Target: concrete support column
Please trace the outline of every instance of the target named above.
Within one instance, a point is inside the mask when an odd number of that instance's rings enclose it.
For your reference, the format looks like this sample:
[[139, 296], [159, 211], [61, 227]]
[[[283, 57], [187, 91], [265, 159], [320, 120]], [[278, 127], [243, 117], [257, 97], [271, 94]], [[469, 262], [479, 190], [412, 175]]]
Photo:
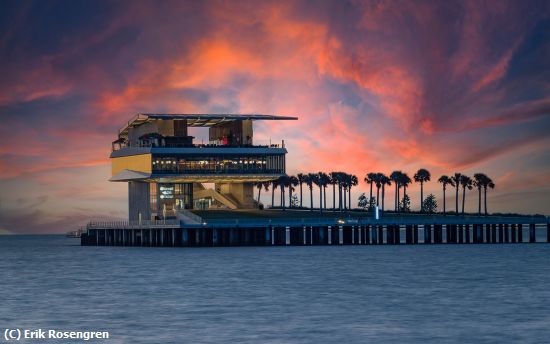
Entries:
[[504, 243], [504, 228], [503, 224], [499, 224], [498, 227], [498, 242], [500, 243]]
[[504, 242], [509, 244], [510, 240], [509, 225], [508, 224], [504, 224]]
[[406, 236], [406, 244], [412, 244], [413, 242], [413, 237], [412, 230], [413, 232], [412, 225], [406, 225], [406, 230], [405, 228]]
[[512, 243], [516, 243], [517, 241], [517, 233], [516, 224], [511, 224], [511, 241]]
[[491, 243], [497, 243], [497, 226], [496, 224], [492, 224], [491, 227]]
[[328, 245], [331, 245], [332, 243], [332, 230], [331, 226], [328, 226], [327, 233], [328, 241]]
[[529, 242], [531, 243], [535, 243], [536, 241], [536, 225], [534, 223], [530, 223], [532, 224], [529, 224]]
[[383, 244], [383, 235], [384, 227], [382, 225], [378, 225], [378, 244]]
[[343, 226], [339, 226], [338, 229], [338, 244], [341, 245], [343, 244]]
[[522, 224], [518, 224], [517, 227], [517, 242], [519, 243], [523, 243], [523, 235]]
[[413, 244], [418, 244], [418, 225], [413, 225]]
[[429, 224], [425, 224], [424, 227], [424, 244], [431, 244], [431, 239], [432, 235], [431, 234], [432, 230], [432, 226]]
[[547, 243], [550, 243], [550, 223], [548, 223], [547, 226]]

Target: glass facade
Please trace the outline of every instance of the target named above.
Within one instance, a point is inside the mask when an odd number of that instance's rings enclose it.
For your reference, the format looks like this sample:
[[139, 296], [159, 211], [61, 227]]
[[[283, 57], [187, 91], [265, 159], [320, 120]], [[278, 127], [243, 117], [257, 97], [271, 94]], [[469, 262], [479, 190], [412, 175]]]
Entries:
[[191, 209], [193, 204], [193, 183], [150, 183], [150, 200], [151, 212], [156, 213], [158, 218], [168, 217], [172, 217], [176, 216], [176, 211], [179, 209]]
[[233, 173], [238, 174], [255, 174], [284, 173], [285, 169], [285, 155], [265, 155], [263, 156], [223, 156], [201, 157], [155, 156], [153, 158], [152, 167], [153, 173], [184, 174], [201, 174], [205, 173], [210, 174], [229, 174]]

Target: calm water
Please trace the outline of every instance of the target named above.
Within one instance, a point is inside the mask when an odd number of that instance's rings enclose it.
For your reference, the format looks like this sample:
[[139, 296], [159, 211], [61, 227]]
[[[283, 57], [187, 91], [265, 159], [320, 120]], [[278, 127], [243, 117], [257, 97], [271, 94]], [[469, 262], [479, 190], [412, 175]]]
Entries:
[[548, 343], [550, 339], [550, 244], [498, 245], [390, 246], [220, 248], [153, 248], [79, 247], [78, 240], [55, 236], [0, 236], [0, 327], [109, 330], [112, 338], [104, 343], [457, 343]]

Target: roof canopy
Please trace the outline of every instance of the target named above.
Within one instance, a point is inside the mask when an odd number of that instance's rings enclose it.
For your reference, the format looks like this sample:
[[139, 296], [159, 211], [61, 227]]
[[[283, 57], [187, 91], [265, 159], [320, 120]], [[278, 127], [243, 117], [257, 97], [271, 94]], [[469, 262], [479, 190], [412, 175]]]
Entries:
[[242, 120], [297, 120], [297, 117], [268, 115], [260, 114], [137, 114], [118, 132], [123, 135], [127, 135], [128, 129], [131, 127], [135, 127], [145, 123], [157, 120], [187, 120], [187, 126], [196, 127], [210, 127], [233, 121]]

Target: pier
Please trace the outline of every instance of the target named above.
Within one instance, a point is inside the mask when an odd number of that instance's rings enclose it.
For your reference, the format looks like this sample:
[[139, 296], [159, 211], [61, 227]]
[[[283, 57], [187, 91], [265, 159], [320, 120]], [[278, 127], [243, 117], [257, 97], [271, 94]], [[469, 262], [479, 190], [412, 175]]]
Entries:
[[202, 247], [247, 246], [296, 246], [319, 245], [427, 245], [450, 244], [502, 244], [525, 243], [550, 243], [550, 220], [544, 217], [492, 218], [466, 218], [436, 217], [430, 221], [423, 219], [394, 219], [374, 220], [358, 219], [340, 220], [314, 219], [266, 221], [213, 221], [209, 223], [187, 225], [177, 220], [133, 222], [90, 222], [87, 226], [86, 232], [81, 235], [81, 245], [86, 246], [133, 246], [156, 247]]

